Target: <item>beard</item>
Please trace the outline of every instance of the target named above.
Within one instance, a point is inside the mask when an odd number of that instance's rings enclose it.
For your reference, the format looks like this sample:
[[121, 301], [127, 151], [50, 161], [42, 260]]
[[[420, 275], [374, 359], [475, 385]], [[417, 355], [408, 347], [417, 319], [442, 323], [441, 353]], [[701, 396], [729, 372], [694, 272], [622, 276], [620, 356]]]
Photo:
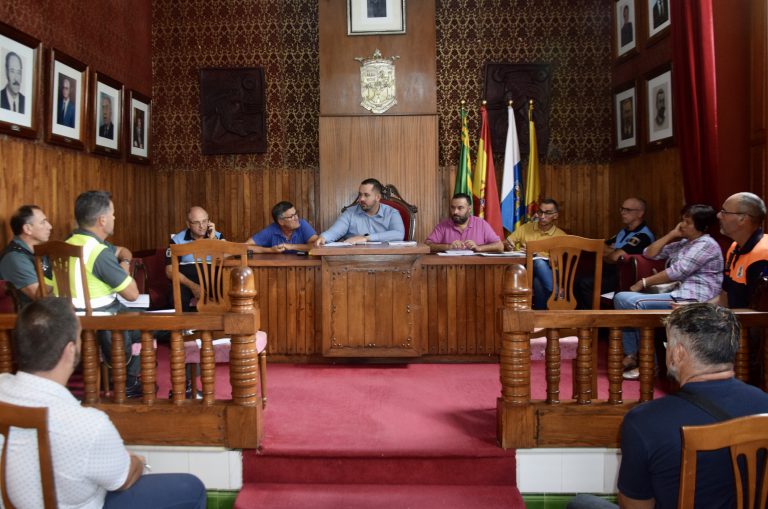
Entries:
[[454, 224], [458, 225], [462, 225], [466, 223], [469, 219], [469, 215], [462, 216], [460, 215], [452, 215], [451, 218]]

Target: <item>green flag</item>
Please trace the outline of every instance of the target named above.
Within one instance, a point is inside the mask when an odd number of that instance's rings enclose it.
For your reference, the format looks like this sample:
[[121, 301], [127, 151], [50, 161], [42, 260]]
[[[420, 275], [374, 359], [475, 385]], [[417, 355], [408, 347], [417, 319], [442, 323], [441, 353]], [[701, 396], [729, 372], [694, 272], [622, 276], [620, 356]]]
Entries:
[[454, 190], [454, 194], [459, 193], [466, 193], [472, 200], [472, 180], [470, 154], [469, 133], [468, 128], [467, 113], [463, 104], [460, 108], [461, 134], [461, 142], [460, 155]]

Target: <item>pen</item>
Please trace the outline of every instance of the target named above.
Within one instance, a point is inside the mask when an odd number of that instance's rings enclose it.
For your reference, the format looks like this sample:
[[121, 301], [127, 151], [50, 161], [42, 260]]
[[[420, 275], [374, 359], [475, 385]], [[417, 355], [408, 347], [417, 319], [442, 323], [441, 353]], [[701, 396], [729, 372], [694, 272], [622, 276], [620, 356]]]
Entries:
[[144, 469], [149, 472], [153, 471], [151, 465], [145, 463], [144, 465]]

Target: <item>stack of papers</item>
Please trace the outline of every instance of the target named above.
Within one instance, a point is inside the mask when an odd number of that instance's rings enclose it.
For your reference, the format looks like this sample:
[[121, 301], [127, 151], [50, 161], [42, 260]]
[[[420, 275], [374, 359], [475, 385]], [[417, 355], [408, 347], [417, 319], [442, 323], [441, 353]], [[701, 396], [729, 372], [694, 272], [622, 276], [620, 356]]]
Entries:
[[469, 256], [477, 254], [474, 251], [470, 250], [446, 250], [448, 251], [436, 253], [441, 256]]
[[329, 242], [323, 245], [323, 247], [339, 247], [352, 246], [353, 244], [349, 242], [339, 241], [335, 241], [337, 242]]
[[407, 247], [408, 246], [416, 246], [418, 242], [414, 241], [390, 241], [387, 243], [391, 246]]

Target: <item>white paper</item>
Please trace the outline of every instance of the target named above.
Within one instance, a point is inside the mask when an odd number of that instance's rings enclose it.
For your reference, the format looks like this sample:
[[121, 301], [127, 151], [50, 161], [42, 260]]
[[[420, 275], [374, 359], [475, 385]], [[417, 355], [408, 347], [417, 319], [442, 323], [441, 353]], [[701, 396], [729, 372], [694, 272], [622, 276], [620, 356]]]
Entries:
[[416, 246], [418, 242], [414, 241], [390, 241], [387, 243], [391, 246], [405, 247], [408, 246]]
[[615, 292], [607, 292], [609, 293], [602, 294], [601, 297], [612, 300], [614, 297]]
[[442, 256], [471, 256], [477, 254], [473, 251], [469, 250], [446, 250], [448, 251], [436, 253], [439, 255]]
[[482, 256], [495, 257], [509, 257], [518, 258], [522, 257], [523, 259], [526, 255], [525, 252], [517, 251], [512, 251], [508, 252], [504, 252], [498, 253], [486, 252], [476, 253]]
[[138, 298], [134, 301], [129, 301], [125, 300], [122, 296], [118, 295], [118, 299], [121, 303], [127, 307], [132, 308], [148, 308], [150, 305], [150, 299], [149, 294], [140, 294]]
[[353, 244], [349, 242], [339, 241], [335, 242], [329, 242], [325, 244], [324, 243], [324, 247], [343, 247], [352, 246]]

